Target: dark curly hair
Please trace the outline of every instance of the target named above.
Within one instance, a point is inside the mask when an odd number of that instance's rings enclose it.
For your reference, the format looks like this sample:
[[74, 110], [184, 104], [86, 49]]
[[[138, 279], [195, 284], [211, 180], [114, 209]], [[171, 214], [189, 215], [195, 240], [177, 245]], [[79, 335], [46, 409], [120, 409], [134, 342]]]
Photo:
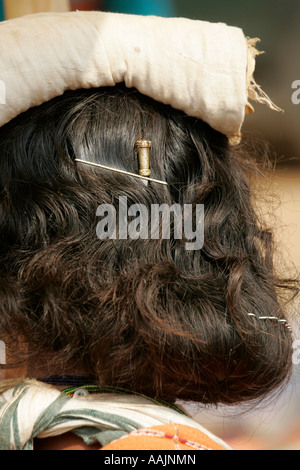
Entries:
[[[71, 91], [21, 115], [0, 129], [0, 235], [1, 239], [0, 290], [0, 336], [13, 349], [18, 341], [26, 346], [25, 360], [63, 371], [70, 364], [96, 377], [99, 384], [120, 387], [139, 393], [171, 400], [190, 400], [207, 404], [233, 404], [262, 397], [284, 383], [292, 370], [292, 335], [283, 323], [268, 319], [260, 321], [259, 316], [285, 317], [282, 299], [291, 289], [289, 282], [276, 277], [273, 265], [273, 234], [260, 223], [252, 202], [245, 157], [241, 158], [229, 145], [227, 138], [200, 121], [121, 86], [111, 88]], [[187, 251], [183, 240], [119, 239], [99, 240], [96, 234], [98, 205], [112, 203], [118, 211], [119, 196], [126, 196], [129, 204], [140, 203], [150, 208], [152, 204], [205, 204], [205, 243], [201, 250]], [[148, 185], [132, 177], [78, 164], [74, 159], [79, 158], [132, 172], [138, 172], [134, 141], [143, 138], [153, 141], [151, 160], [153, 177], [167, 182], [168, 187], [152, 183]]]

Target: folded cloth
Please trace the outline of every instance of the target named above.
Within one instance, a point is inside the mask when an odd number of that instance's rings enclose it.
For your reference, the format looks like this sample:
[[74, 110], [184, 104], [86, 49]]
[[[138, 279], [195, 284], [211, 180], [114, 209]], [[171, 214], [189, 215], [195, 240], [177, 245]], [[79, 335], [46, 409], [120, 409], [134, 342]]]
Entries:
[[[71, 432], [82, 438], [87, 445], [98, 443], [103, 447], [113, 444], [115, 448], [120, 438], [130, 437], [129, 441], [121, 441], [120, 446], [132, 445], [133, 432], [144, 429], [148, 437], [152, 437], [145, 430], [152, 430], [152, 436], [162, 444], [162, 440], [170, 446], [178, 434], [178, 444], [187, 444], [186, 441], [192, 441], [188, 445], [191, 449], [196, 449], [198, 445], [202, 448], [230, 450], [229, 446], [198, 424], [193, 419], [165, 406], [155, 403], [143, 396], [110, 394], [100, 394], [77, 397], [72, 398], [66, 394], [40, 382], [27, 380], [0, 393], [0, 450], [34, 450], [34, 440], [58, 436]], [[170, 432], [166, 432], [166, 428], [159, 428], [167, 425]], [[139, 432], [136, 437], [141, 438], [143, 433]]]
[[256, 53], [255, 40], [247, 40], [241, 29], [220, 23], [213, 23], [183, 18], [167, 18], [99, 12], [69, 12], [65, 13], [42, 13], [6, 21], [0, 24], [0, 39], [2, 46], [0, 52], [0, 81], [6, 85], [6, 104], [0, 106], [0, 127], [23, 112], [61, 95], [67, 90], [84, 89], [115, 85], [122, 82], [129, 88], [133, 87], [143, 94], [205, 121], [212, 127], [232, 139], [238, 138], [246, 113], [254, 111], [247, 98], [267, 102], [272, 108], [272, 103], [253, 80]]

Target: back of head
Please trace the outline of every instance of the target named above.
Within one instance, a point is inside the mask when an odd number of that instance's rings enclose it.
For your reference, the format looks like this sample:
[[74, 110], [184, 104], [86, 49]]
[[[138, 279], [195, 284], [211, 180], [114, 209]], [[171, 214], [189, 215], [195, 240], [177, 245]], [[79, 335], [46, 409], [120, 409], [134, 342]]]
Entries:
[[[279, 294], [289, 288], [288, 284], [276, 278], [273, 267], [272, 234], [263, 229], [252, 206], [252, 198], [243, 163], [228, 143], [227, 138], [200, 121], [121, 86], [111, 88], [71, 91], [21, 115], [0, 129], [0, 226], [1, 242], [0, 331], [2, 337], [21, 340], [26, 346], [29, 363], [43, 364], [44, 369], [64, 371], [70, 366], [97, 377], [99, 385], [117, 386], [154, 397], [191, 400], [209, 404], [238, 402], [263, 397], [285, 381], [291, 372], [292, 336], [286, 325]], [[171, 216], [169, 237], [151, 237], [150, 225], [145, 228], [143, 219], [134, 227], [145, 236], [120, 236], [122, 229], [134, 220], [127, 212], [125, 218], [120, 200], [130, 207], [137, 204], [151, 213], [153, 205], [184, 208], [204, 205], [204, 245], [199, 249], [187, 250], [186, 239], [177, 237], [175, 218]], [[169, 184], [146, 183], [130, 176], [80, 164], [74, 160], [80, 159], [134, 173], [138, 171], [135, 142], [140, 139], [152, 140], [151, 165], [153, 177]], [[114, 208], [116, 216], [115, 237], [99, 237], [99, 206]]]

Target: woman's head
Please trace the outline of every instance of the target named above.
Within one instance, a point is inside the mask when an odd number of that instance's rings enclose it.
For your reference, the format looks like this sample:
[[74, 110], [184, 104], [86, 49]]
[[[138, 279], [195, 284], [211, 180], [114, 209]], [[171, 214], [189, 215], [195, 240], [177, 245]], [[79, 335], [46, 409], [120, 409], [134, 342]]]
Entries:
[[[273, 273], [272, 233], [262, 228], [252, 205], [252, 198], [243, 163], [228, 144], [227, 139], [204, 123], [121, 86], [71, 92], [27, 112], [0, 129], [0, 233], [1, 239], [0, 338], [21, 339], [28, 349], [28, 361], [42, 364], [50, 371], [56, 366], [62, 370], [70, 364], [96, 376], [100, 385], [111, 385], [162, 398], [191, 400], [206, 403], [234, 403], [264, 396], [285, 381], [291, 371], [292, 335], [283, 323], [266, 317], [285, 318], [280, 299], [290, 286]], [[200, 250], [186, 250], [185, 240], [174, 237], [175, 223], [171, 220], [170, 239], [132, 239], [128, 237], [100, 240], [97, 234], [97, 208], [104, 204], [112, 205], [119, 216], [119, 198], [126, 198], [128, 206], [138, 203], [150, 211], [154, 204], [204, 206], [204, 247]], [[76, 163], [80, 159], [135, 173], [138, 169], [135, 142], [140, 139], [152, 140], [151, 169], [154, 178], [167, 182], [168, 186], [151, 183], [146, 186], [143, 181], [124, 175]]]

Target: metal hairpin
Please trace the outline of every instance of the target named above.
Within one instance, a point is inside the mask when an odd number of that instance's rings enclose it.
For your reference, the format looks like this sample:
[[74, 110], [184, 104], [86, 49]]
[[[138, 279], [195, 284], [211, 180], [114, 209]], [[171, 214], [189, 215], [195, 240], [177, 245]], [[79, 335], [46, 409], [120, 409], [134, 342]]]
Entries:
[[150, 179], [151, 174], [150, 165], [150, 150], [152, 143], [149, 141], [144, 140], [136, 141], [136, 147], [138, 151], [139, 163], [139, 175], [130, 172], [109, 167], [104, 165], [86, 161], [80, 159], [76, 159], [73, 161], [80, 163], [113, 172], [129, 176], [140, 179], [147, 182], [151, 182], [163, 185], [168, 186], [169, 183], [151, 178]]
[[248, 313], [248, 316], [254, 317], [260, 320], [274, 320], [279, 322], [280, 323], [284, 324], [287, 328], [287, 329], [292, 330], [292, 327], [288, 324], [287, 320], [281, 319], [275, 316], [263, 316], [259, 317], [253, 313]]

